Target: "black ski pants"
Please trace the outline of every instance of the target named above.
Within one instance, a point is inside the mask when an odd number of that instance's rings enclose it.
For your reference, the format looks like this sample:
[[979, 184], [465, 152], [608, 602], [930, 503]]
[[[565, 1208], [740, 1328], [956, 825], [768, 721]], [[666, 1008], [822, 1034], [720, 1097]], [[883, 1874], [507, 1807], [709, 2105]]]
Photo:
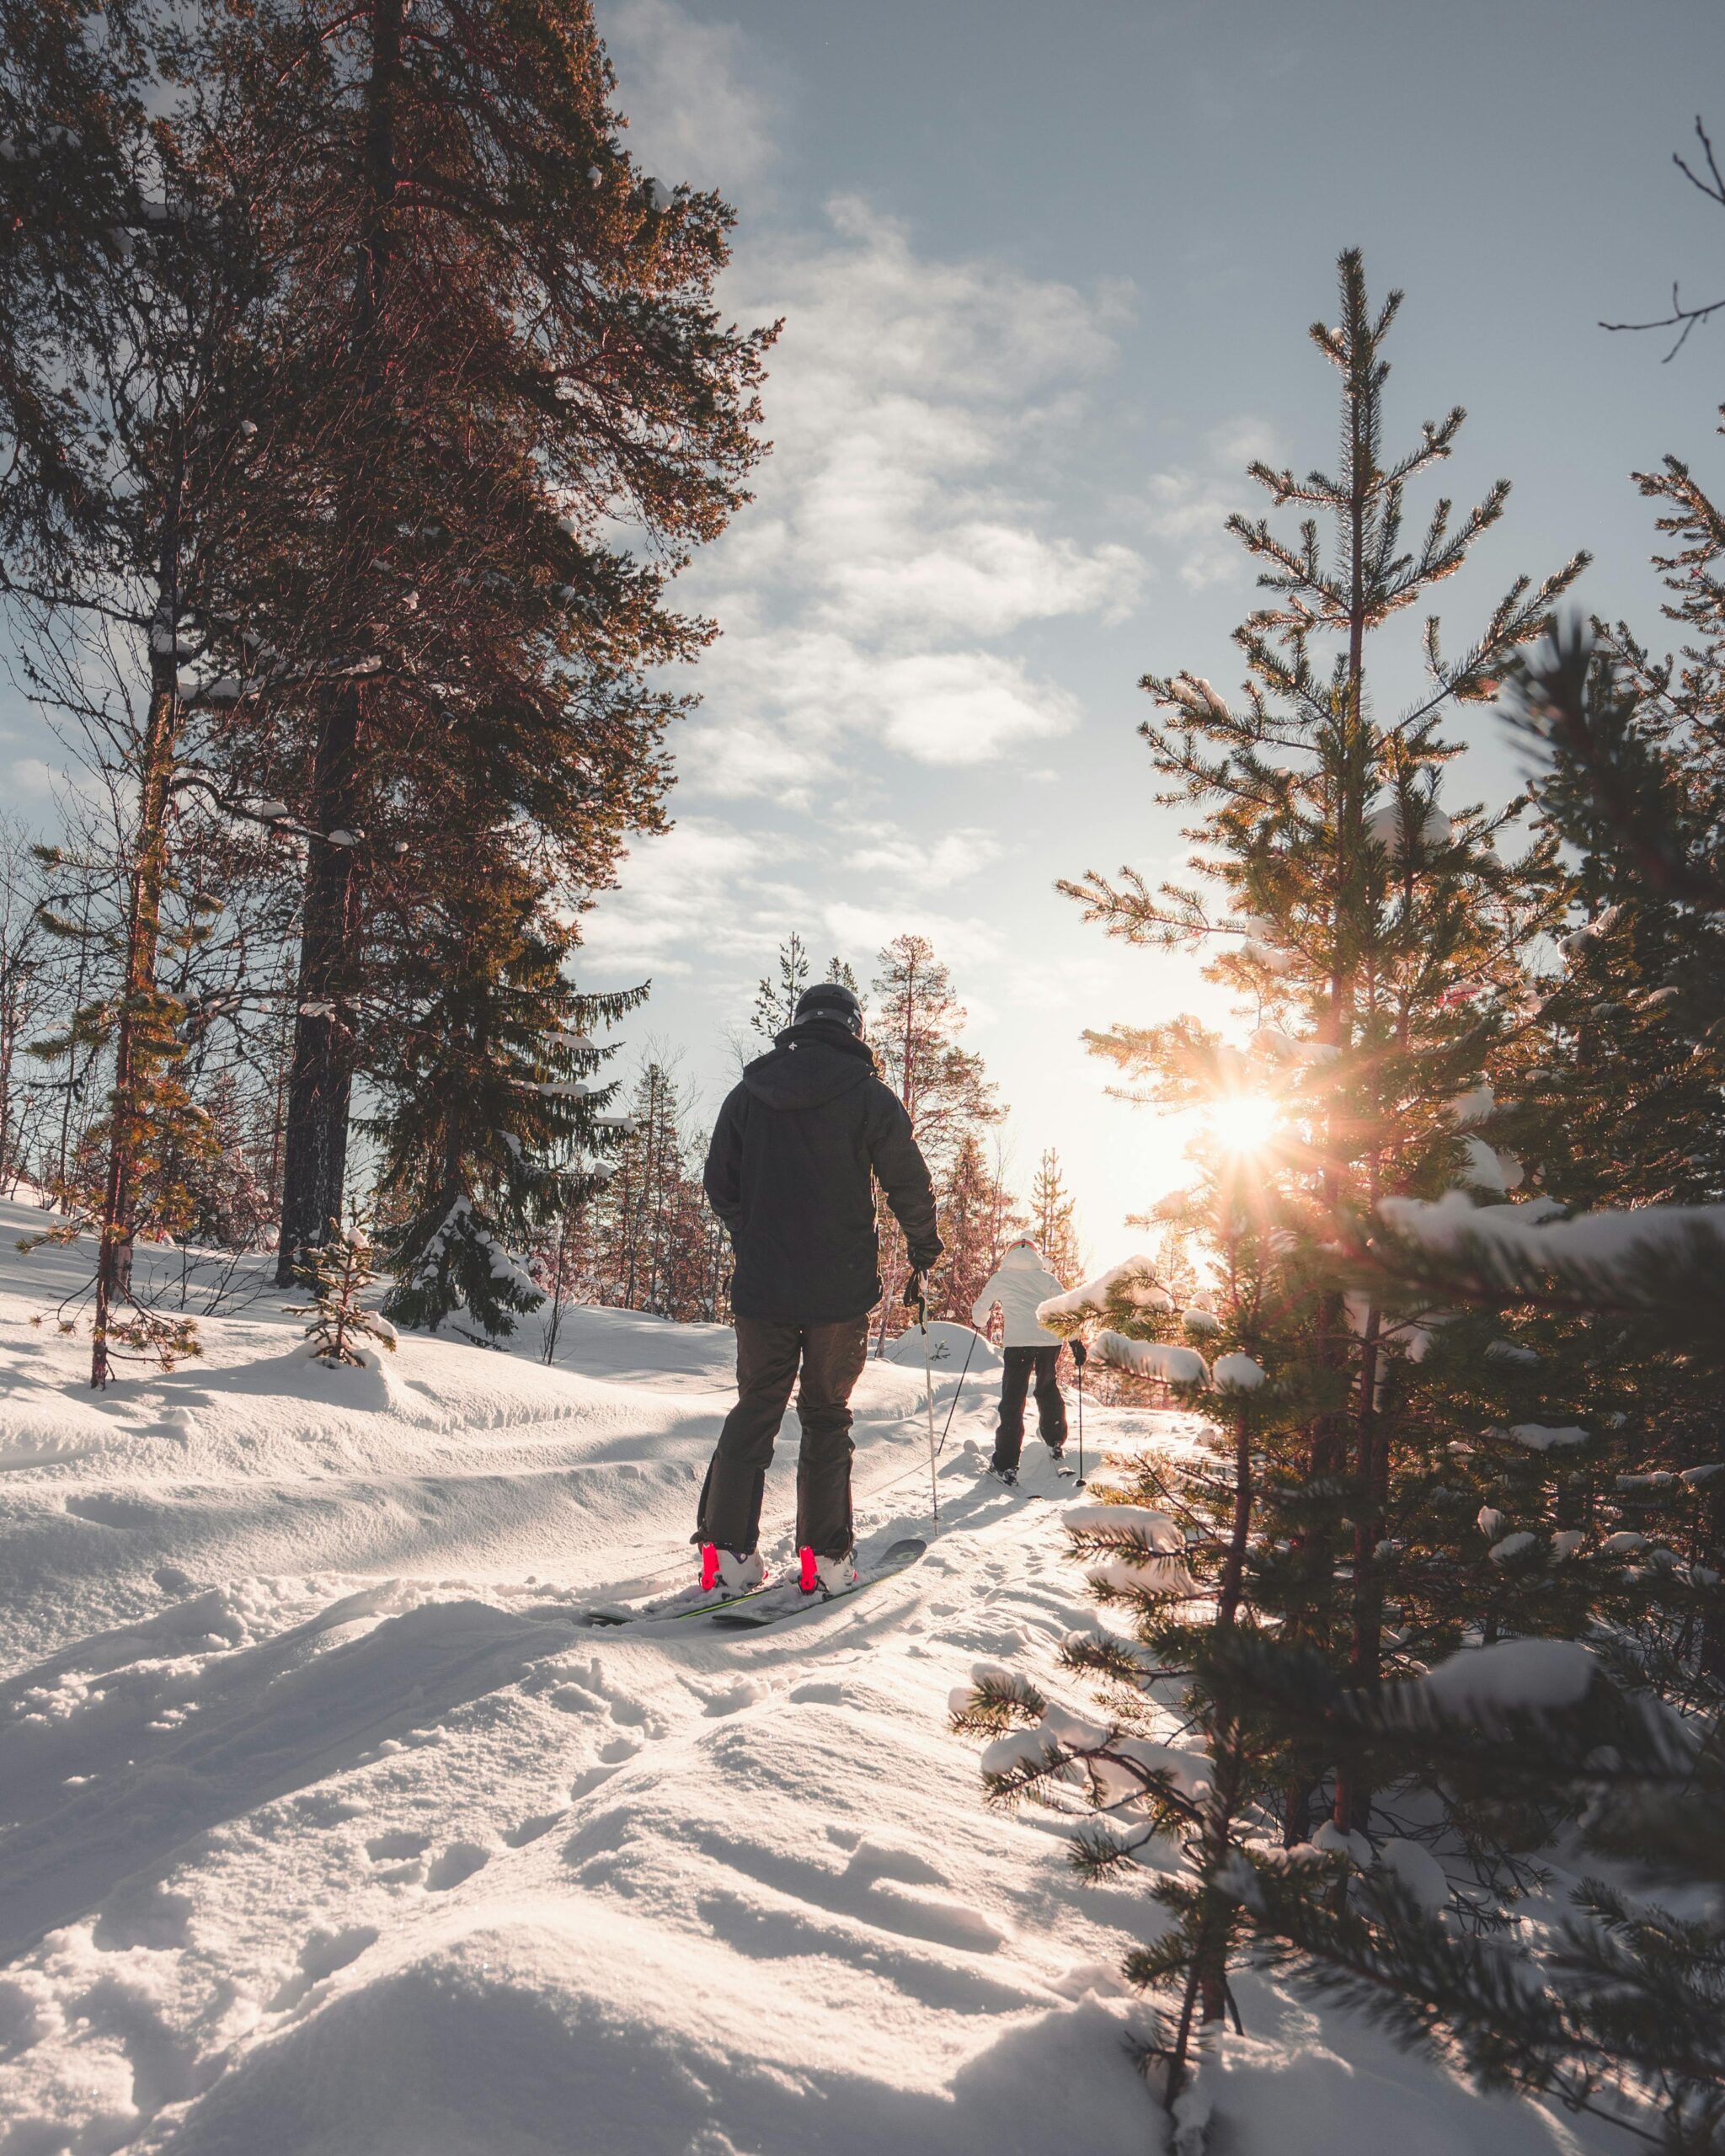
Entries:
[[853, 1542], [851, 1497], [852, 1415], [847, 1402], [866, 1360], [869, 1321], [866, 1312], [851, 1320], [806, 1326], [739, 1316], [735, 1320], [739, 1399], [724, 1422], [703, 1486], [699, 1508], [699, 1539], [746, 1556], [757, 1545], [766, 1476], [784, 1412], [798, 1378], [797, 1407], [802, 1433], [798, 1468], [797, 1545], [831, 1558], [848, 1555]]
[[1044, 1347], [1005, 1348], [1001, 1395], [992, 1464], [996, 1467], [1017, 1470], [1021, 1456], [1027, 1396], [1033, 1371], [1040, 1435], [1053, 1453], [1060, 1451], [1066, 1440], [1067, 1425], [1064, 1400], [1057, 1380], [1058, 1342]]

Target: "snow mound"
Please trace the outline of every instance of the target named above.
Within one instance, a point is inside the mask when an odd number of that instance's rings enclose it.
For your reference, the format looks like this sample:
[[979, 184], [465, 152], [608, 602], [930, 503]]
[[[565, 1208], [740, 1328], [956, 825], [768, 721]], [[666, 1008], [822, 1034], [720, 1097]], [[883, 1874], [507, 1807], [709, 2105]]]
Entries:
[[[1000, 1352], [984, 1335], [964, 1325], [946, 1321], [932, 1321], [927, 1326], [928, 1362], [937, 1378], [955, 1378], [965, 1367], [968, 1355], [969, 1372], [1000, 1369], [1003, 1363]], [[921, 1372], [923, 1367], [922, 1333], [914, 1324], [884, 1347], [883, 1360]]]
[[1117, 2018], [1095, 2001], [1030, 2015], [969, 2047], [941, 2040], [952, 2009], [932, 2010], [931, 2053], [918, 2068], [909, 2041], [858, 2023], [857, 1990], [836, 1940], [788, 1943], [783, 1920], [768, 1923], [756, 1956], [739, 1965], [724, 1940], [737, 1917], [715, 1908], [716, 1932], [668, 1930], [649, 1919], [586, 1901], [557, 1912], [496, 1910], [355, 1984], [254, 2053], [204, 2101], [173, 2140], [176, 2155], [311, 2156], [540, 2156], [577, 2148], [599, 2152], [790, 2150], [808, 2146], [809, 2115], [843, 2117], [846, 2146], [945, 2153], [979, 2145], [1032, 2156], [1035, 2119], [1055, 2129], [1046, 2091], [1059, 2089], [1095, 2145], [1124, 2147], [1144, 2137], [1145, 2095], [1119, 2042]]

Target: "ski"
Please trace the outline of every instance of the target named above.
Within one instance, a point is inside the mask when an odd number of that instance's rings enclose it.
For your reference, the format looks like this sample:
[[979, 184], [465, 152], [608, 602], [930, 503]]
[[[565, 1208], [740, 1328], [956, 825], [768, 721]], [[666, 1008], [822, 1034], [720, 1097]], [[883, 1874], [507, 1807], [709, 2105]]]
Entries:
[[770, 1578], [740, 1594], [713, 1596], [683, 1607], [670, 1606], [675, 1598], [633, 1609], [599, 1607], [584, 1613], [578, 1621], [593, 1629], [616, 1629], [638, 1623], [654, 1621], [676, 1621], [722, 1612], [740, 1603], [750, 1601], [783, 1586], [782, 1580]]
[[[925, 1541], [912, 1537], [893, 1542], [880, 1560], [852, 1585], [825, 1596], [805, 1595], [795, 1585], [789, 1588], [792, 1600], [780, 1599], [750, 1609], [729, 1606], [713, 1613], [713, 1629], [738, 1630], [761, 1628], [792, 1616], [821, 1609], [900, 1574], [920, 1560], [928, 1546]], [[758, 1602], [757, 1595], [738, 1598], [744, 1602]]]

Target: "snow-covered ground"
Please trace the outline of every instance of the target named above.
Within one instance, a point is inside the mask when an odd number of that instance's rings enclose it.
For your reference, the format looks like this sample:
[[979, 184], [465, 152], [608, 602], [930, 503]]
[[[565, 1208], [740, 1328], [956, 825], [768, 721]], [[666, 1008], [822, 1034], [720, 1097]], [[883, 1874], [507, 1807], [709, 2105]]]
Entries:
[[[1066, 1859], [1074, 1819], [984, 1808], [973, 1745], [947, 1732], [947, 1697], [978, 1659], [1019, 1658], [1045, 1680], [1060, 1636], [1092, 1615], [1049, 1505], [977, 1481], [996, 1377], [973, 1367], [943, 1460], [940, 1531], [931, 1530], [921, 1368], [871, 1363], [857, 1394], [857, 1517], [864, 1556], [907, 1532], [931, 1537], [921, 1564], [860, 1598], [755, 1634], [720, 1635], [701, 1621], [601, 1631], [580, 1621], [592, 1607], [685, 1583], [696, 1487], [730, 1395], [729, 1333], [594, 1309], [565, 1313], [558, 1364], [412, 1337], [377, 1371], [327, 1372], [306, 1362], [274, 1297], [204, 1326], [205, 1359], [87, 1392], [88, 1340], [56, 1332], [51, 1306], [87, 1268], [78, 1252], [13, 1249], [41, 1215], [0, 1205], [0, 2156], [163, 2150], [186, 2156], [878, 2156], [888, 2149], [1021, 2156], [1157, 2149], [1163, 2129], [1124, 2042], [1144, 2012], [1114, 1973], [1123, 1951], [1160, 1921], [1146, 1893], [1076, 1885]], [[1365, 2031], [1248, 1976], [1219, 2095], [1218, 2156], [1308, 2156], [1389, 2146], [1400, 2156], [1520, 2156], [1579, 2145], [1538, 2111], [1480, 2097]], [[788, 1558], [795, 1421], [769, 1481], [765, 1548]], [[1091, 1440], [1130, 1452], [1178, 1420], [1121, 1412], [1090, 1416]], [[1032, 1438], [1026, 1489], [1060, 1492]]]

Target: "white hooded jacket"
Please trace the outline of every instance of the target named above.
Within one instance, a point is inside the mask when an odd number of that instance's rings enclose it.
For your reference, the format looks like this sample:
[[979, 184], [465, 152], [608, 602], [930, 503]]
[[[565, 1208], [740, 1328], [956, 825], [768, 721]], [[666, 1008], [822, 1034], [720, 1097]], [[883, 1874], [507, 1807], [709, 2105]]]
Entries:
[[1036, 1310], [1040, 1304], [1065, 1292], [1063, 1283], [1047, 1269], [1035, 1245], [1026, 1241], [1009, 1249], [998, 1268], [982, 1289], [973, 1308], [973, 1321], [978, 1327], [985, 1326], [991, 1307], [998, 1301], [1003, 1315], [1003, 1345], [1008, 1348], [1045, 1348], [1058, 1345], [1060, 1336], [1046, 1330], [1037, 1322]]

